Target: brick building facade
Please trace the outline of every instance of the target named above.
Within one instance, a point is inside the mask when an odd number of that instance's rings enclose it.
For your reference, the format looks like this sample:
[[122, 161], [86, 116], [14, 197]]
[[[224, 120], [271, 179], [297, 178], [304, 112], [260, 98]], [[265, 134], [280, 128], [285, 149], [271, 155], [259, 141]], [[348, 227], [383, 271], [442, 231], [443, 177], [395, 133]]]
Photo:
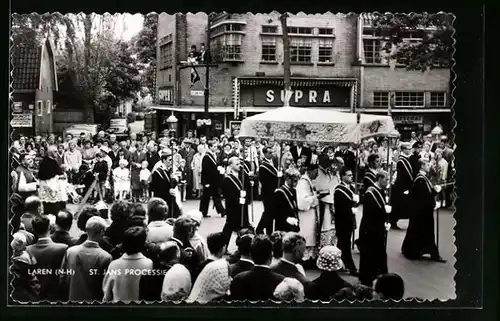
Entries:
[[[402, 68], [390, 68], [387, 64], [370, 60], [369, 44], [365, 44], [366, 15], [335, 15], [330, 13], [311, 15], [299, 13], [288, 18], [287, 24], [290, 41], [292, 88], [294, 92], [290, 102], [292, 106], [327, 108], [343, 111], [358, 111], [373, 113], [387, 113], [390, 108], [395, 119], [401, 119], [401, 123], [415, 122], [415, 117], [399, 117], [417, 113], [424, 120], [415, 129], [426, 129], [431, 122], [440, 121], [446, 128], [449, 106], [449, 69], [437, 69], [426, 73], [406, 71]], [[281, 100], [283, 84], [283, 49], [281, 25], [278, 12], [267, 14], [222, 14], [211, 18], [210, 39], [212, 62], [210, 66], [209, 97], [210, 117], [212, 121], [212, 132], [217, 135], [243, 116], [266, 111], [283, 105]], [[166, 118], [173, 113], [179, 120], [179, 134], [183, 135], [187, 129], [196, 129], [196, 119], [203, 118], [205, 74], [206, 65], [199, 65], [195, 68], [201, 80], [191, 85], [192, 68], [186, 63], [191, 46], [195, 45], [198, 50], [207, 43], [206, 32], [208, 17], [205, 13], [168, 15], [163, 13], [159, 15], [158, 29], [157, 100], [154, 108], [158, 110], [160, 130], [166, 128]], [[389, 108], [390, 99], [397, 101], [401, 106]], [[403, 130], [415, 127], [399, 126]], [[421, 104], [422, 92], [425, 104]], [[436, 108], [429, 108], [434, 103]]]

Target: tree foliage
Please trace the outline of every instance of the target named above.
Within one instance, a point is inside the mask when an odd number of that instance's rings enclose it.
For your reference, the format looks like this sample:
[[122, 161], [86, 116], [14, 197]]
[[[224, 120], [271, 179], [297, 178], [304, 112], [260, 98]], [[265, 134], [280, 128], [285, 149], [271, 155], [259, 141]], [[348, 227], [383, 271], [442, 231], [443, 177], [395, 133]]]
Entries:
[[132, 41], [134, 44], [134, 50], [137, 56], [137, 61], [141, 68], [141, 87], [146, 87], [149, 93], [155, 93], [156, 89], [156, 74], [157, 56], [156, 47], [157, 37], [158, 17], [158, 13], [150, 13], [144, 17], [143, 28]]
[[[453, 24], [454, 15], [443, 13], [432, 14], [426, 13], [398, 14], [385, 13], [387, 14], [376, 14], [375, 19], [371, 22], [373, 26], [387, 42], [383, 49], [387, 55], [387, 59], [397, 61], [398, 64], [403, 64], [408, 70], [417, 70], [426, 71], [433, 68], [440, 67], [451, 67], [453, 62], [454, 45], [453, 35], [454, 31]], [[415, 37], [421, 38], [421, 41], [413, 42], [407, 40], [410, 33]]]
[[12, 40], [14, 45], [33, 44], [40, 45], [43, 40], [49, 38], [58, 45], [56, 60], [59, 86], [58, 101], [58, 106], [69, 108], [84, 109], [87, 123], [94, 123], [95, 120], [105, 125], [114, 109], [120, 102], [133, 98], [136, 92], [140, 90], [140, 82], [139, 69], [130, 44], [115, 37], [115, 26], [117, 15], [113, 16], [109, 14], [101, 15], [93, 14], [63, 15], [57, 13], [40, 15], [36, 14], [24, 15], [13, 15], [12, 24]]

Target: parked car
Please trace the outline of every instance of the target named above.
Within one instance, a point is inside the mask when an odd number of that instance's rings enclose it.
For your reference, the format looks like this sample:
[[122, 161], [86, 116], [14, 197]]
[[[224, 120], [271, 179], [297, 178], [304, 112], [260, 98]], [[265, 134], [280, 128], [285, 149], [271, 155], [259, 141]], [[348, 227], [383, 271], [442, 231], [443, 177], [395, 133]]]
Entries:
[[86, 137], [86, 138], [90, 139], [94, 137], [98, 133], [99, 129], [99, 126], [95, 124], [75, 124], [70, 126], [64, 130], [64, 136], [65, 138], [67, 134], [71, 134], [75, 138], [79, 138], [81, 133], [85, 133]]
[[117, 118], [115, 119], [111, 119], [110, 121], [110, 125], [108, 131], [111, 134], [113, 134], [117, 136], [117, 138], [125, 138], [127, 137], [129, 133], [129, 129], [128, 122], [126, 118]]

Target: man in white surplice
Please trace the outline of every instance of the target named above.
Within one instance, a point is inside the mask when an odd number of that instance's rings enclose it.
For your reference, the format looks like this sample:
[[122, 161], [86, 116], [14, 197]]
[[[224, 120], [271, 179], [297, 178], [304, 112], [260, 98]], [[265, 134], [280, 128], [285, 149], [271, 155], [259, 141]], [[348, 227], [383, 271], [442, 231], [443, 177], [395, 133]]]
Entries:
[[318, 236], [318, 213], [319, 197], [323, 196], [324, 194], [319, 195], [312, 181], [318, 177], [318, 165], [312, 165], [314, 164], [308, 166], [306, 173], [298, 181], [296, 189], [297, 197], [297, 206], [299, 210], [299, 222], [300, 234], [306, 239], [306, 250], [302, 259], [308, 263], [317, 258], [318, 250], [317, 244]]

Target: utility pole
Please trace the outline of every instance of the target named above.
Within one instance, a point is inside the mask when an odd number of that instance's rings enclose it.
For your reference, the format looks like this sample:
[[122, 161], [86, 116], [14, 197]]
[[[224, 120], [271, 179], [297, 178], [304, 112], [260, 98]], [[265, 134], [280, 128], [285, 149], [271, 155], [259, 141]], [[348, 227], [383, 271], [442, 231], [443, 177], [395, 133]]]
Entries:
[[282, 31], [284, 54], [284, 83], [285, 97], [284, 106], [289, 108], [289, 101], [291, 97], [291, 93], [290, 60], [290, 50], [288, 33], [287, 26], [287, 20], [289, 14], [285, 13], [280, 16]]
[[[209, 119], [209, 83], [210, 79], [209, 75], [210, 69], [211, 51], [211, 47], [210, 45], [211, 41], [210, 37], [211, 31], [211, 14], [208, 14], [207, 19], [206, 46], [206, 50], [204, 59], [206, 70], [205, 78], [204, 101], [204, 119], [207, 120]], [[205, 134], [208, 138], [209, 132], [209, 126], [205, 124]]]

